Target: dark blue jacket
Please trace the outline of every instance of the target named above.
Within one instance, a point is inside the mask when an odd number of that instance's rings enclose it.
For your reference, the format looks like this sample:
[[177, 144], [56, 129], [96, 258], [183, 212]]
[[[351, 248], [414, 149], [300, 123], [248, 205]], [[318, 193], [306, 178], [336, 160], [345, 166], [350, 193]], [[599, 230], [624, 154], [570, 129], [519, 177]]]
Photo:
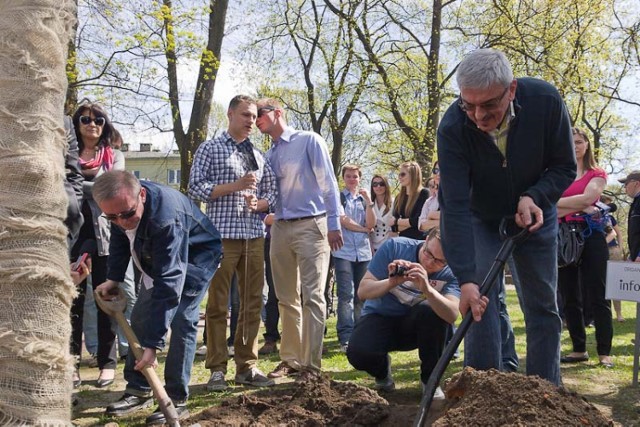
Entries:
[[455, 103], [450, 106], [444, 115], [438, 129], [437, 138], [438, 157], [441, 175], [439, 199], [442, 213], [441, 225], [445, 255], [460, 283], [479, 282], [475, 275], [475, 250], [473, 246], [471, 215], [496, 226], [502, 217], [515, 214], [519, 197], [526, 194], [547, 214], [553, 210], [562, 193], [574, 181], [576, 174], [576, 164], [570, 120], [564, 103], [558, 92], [552, 85], [540, 80], [522, 77], [518, 82], [514, 101], [515, 116], [511, 121], [507, 140], [506, 157], [501, 153], [489, 135], [479, 129]]
[[[152, 297], [156, 303], [150, 306], [146, 337], [139, 337], [143, 347], [156, 348], [161, 349], [164, 345], [164, 338], [177, 309], [182, 295], [202, 293], [208, 289], [209, 283], [219, 264], [222, 254], [221, 238], [219, 232], [198, 206], [177, 190], [151, 182], [145, 181], [140, 183], [146, 190], [146, 197], [143, 214], [136, 233], [134, 248], [143, 270], [153, 280]], [[130, 242], [123, 230], [115, 226], [112, 229], [107, 278], [119, 282], [123, 282], [130, 257]]]

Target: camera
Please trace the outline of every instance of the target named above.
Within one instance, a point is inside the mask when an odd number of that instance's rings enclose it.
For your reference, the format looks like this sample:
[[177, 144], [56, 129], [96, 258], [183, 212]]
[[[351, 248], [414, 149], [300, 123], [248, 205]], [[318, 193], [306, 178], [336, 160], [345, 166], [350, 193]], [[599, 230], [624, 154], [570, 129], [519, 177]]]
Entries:
[[390, 277], [400, 276], [404, 276], [406, 274], [407, 268], [404, 266], [400, 265], [396, 265], [396, 267], [395, 271], [390, 274]]

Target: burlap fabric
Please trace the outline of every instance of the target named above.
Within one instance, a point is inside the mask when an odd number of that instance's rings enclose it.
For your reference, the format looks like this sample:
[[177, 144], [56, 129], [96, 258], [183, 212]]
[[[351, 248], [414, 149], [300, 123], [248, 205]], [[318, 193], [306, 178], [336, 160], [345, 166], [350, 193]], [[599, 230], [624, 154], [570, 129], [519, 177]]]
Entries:
[[72, 360], [69, 353], [70, 307], [75, 291], [70, 279], [64, 225], [67, 199], [63, 189], [64, 169], [63, 106], [66, 88], [65, 61], [75, 13], [75, 3], [69, 0], [0, 0], [0, 425], [70, 425], [70, 407]]

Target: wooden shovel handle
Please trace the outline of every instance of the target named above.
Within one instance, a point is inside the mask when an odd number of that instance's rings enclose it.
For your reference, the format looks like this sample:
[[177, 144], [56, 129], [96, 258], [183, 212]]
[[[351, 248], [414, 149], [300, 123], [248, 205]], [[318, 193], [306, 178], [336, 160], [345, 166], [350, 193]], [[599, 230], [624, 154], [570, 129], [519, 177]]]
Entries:
[[[147, 380], [150, 386], [162, 412], [166, 418], [166, 424], [172, 426], [179, 427], [179, 417], [171, 399], [167, 395], [166, 391], [154, 369], [147, 365], [141, 371]], [[116, 321], [125, 335], [129, 344], [129, 348], [133, 353], [137, 361], [142, 359], [144, 350], [141, 346], [133, 330], [126, 319], [123, 312], [110, 310], [108, 312]], [[107, 304], [98, 292], [94, 290], [94, 296], [96, 301], [101, 308]], [[118, 297], [122, 297], [120, 290]]]

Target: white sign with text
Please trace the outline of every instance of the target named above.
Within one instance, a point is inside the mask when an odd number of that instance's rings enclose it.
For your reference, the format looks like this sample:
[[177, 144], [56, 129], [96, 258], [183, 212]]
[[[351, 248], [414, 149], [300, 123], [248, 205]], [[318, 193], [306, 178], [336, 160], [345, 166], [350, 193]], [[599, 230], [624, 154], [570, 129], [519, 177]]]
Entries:
[[640, 263], [616, 261], [607, 261], [606, 289], [606, 299], [613, 300], [619, 300], [640, 302]]

